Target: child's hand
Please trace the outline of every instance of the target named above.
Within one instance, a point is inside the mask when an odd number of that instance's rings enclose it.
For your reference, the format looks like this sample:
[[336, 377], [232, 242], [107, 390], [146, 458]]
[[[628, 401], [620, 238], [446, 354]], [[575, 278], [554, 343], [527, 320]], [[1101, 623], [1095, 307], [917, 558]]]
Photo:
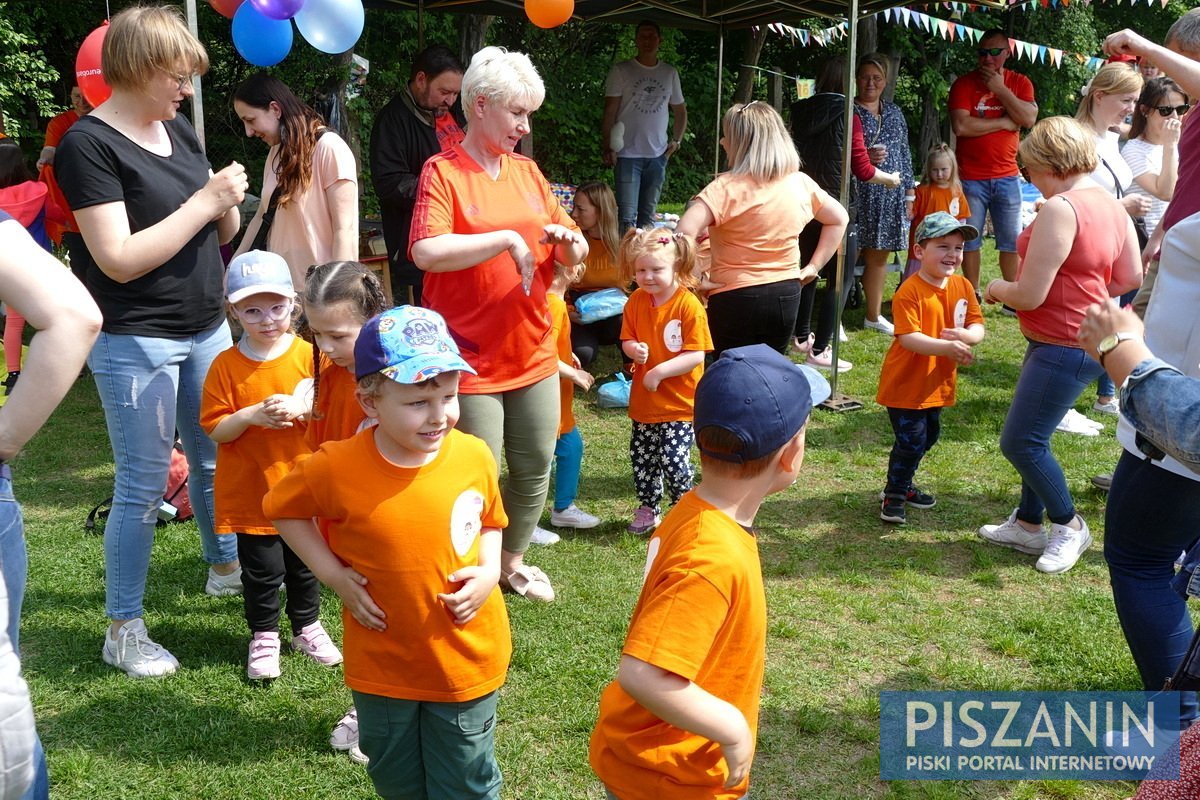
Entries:
[[656, 392], [662, 381], [662, 377], [659, 377], [657, 369], [648, 370], [643, 377], [643, 385], [646, 390], [650, 392]]
[[250, 417], [250, 425], [271, 429], [284, 429], [292, 427], [292, 422], [284, 416], [280, 416], [273, 406], [268, 405], [269, 399], [258, 404]]
[[974, 353], [972, 347], [961, 341], [950, 341], [948, 349], [945, 355], [951, 358], [960, 364], [965, 366], [973, 363], [974, 359]]
[[945, 328], [941, 330], [940, 337], [941, 339], [949, 341], [964, 341], [964, 337], [967, 332], [964, 328]]
[[748, 774], [754, 756], [754, 740], [743, 716], [736, 738], [730, 741], [718, 742], [725, 758], [729, 769], [729, 776], [725, 784], [725, 788], [733, 788], [742, 782]]
[[263, 410], [267, 415], [280, 422], [290, 422], [303, 414], [307, 410], [301, 402], [294, 395], [276, 394], [270, 396], [263, 401]]
[[369, 630], [382, 631], [387, 627], [383, 610], [375, 603], [365, 587], [368, 582], [366, 578], [349, 567], [345, 567], [327, 583], [342, 599], [344, 607], [350, 611], [354, 619]]
[[590, 373], [580, 368], [576, 368], [571, 380], [578, 386], [586, 392], [593, 386], [595, 379]]
[[640, 365], [644, 364], [648, 361], [649, 349], [647, 344], [639, 341], [634, 343], [631, 356], [633, 362]]
[[468, 623], [476, 614], [498, 583], [500, 570], [476, 566], [466, 566], [447, 577], [451, 583], [462, 583], [455, 593], [440, 593], [436, 596], [444, 603], [454, 616], [457, 624], [462, 625]]

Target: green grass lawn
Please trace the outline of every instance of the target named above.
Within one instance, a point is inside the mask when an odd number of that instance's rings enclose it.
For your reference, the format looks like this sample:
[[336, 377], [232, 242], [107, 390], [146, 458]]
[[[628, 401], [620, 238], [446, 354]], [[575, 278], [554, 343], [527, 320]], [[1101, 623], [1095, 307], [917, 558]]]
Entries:
[[[1088, 476], [1114, 467], [1118, 452], [1110, 421], [1100, 438], [1056, 434], [1053, 445], [1098, 543], [1064, 576], [1045, 576], [1033, 570], [1034, 557], [983, 544], [974, 533], [979, 524], [1000, 521], [1017, 505], [1018, 478], [997, 447], [1024, 346], [1015, 321], [990, 306], [976, 364], [960, 373], [959, 404], [943, 415], [943, 436], [918, 473], [919, 484], [939, 498], [934, 510], [911, 510], [904, 528], [880, 523], [877, 510], [892, 436], [885, 412], [872, 401], [887, 338], [861, 329], [862, 311], [847, 311], [848, 342], [841, 355], [855, 363], [839, 387], [864, 402], [864, 410], [848, 413], [816, 412], [809, 428], [807, 459], [796, 486], [768, 500], [759, 516], [760, 546], [770, 606], [768, 659], [752, 795], [760, 800], [875, 798], [1124, 798], [1134, 793], [1132, 784], [1061, 782], [951, 783], [878, 781], [878, 692], [888, 689], [1092, 690], [1141, 688], [1115, 617], [1101, 551], [1104, 496], [1089, 486]], [[185, 666], [178, 676], [135, 682], [100, 661], [104, 624], [103, 543], [80, 528], [88, 507], [111, 493], [112, 474], [103, 417], [90, 381], [80, 381], [60, 410], [16, 462], [17, 489], [28, 523], [31, 574], [23, 626], [25, 661], [57, 799], [371, 797], [365, 771], [326, 746], [329, 729], [350, 704], [339, 672], [285, 655], [282, 678], [264, 689], [243, 680], [247, 633], [239, 598], [207, 598], [195, 527], [190, 523], [159, 530], [149, 581], [146, 624]], [[576, 410], [587, 448], [579, 504], [606, 521], [594, 532], [564, 532], [561, 544], [531, 552], [530, 560], [552, 575], [559, 599], [550, 606], [509, 598], [515, 653], [501, 701], [497, 743], [508, 799], [602, 798], [585, 759], [601, 688], [613, 677], [630, 610], [640, 584], [646, 541], [623, 530], [635, 506], [627, 455], [628, 420], [623, 411], [596, 409], [593, 393], [577, 400]], [[322, 617], [336, 639], [341, 633], [338, 599], [326, 592]], [[985, 253], [987, 274], [995, 274], [995, 256]], [[1090, 415], [1091, 393], [1078, 403]]]

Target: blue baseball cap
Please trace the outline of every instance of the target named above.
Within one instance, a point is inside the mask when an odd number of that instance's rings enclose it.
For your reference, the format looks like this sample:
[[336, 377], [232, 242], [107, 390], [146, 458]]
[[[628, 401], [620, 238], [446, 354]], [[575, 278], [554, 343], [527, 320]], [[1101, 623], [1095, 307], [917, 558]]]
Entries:
[[280, 255], [268, 251], [252, 250], [235, 257], [229, 264], [225, 274], [225, 295], [228, 302], [235, 303], [254, 294], [269, 293], [291, 298], [295, 297], [290, 268], [285, 260]]
[[357, 380], [377, 372], [398, 383], [418, 384], [447, 371], [460, 371], [477, 374], [475, 370], [462, 358], [442, 316], [436, 312], [422, 307], [406, 305], [390, 309], [367, 321], [361, 330], [355, 344], [355, 370]]
[[719, 427], [736, 435], [743, 445], [739, 453], [713, 452], [700, 448], [705, 455], [722, 461], [744, 463], [770, 455], [791, 440], [807, 421], [813, 406], [825, 401], [831, 393], [828, 381], [813, 368], [797, 364], [764, 343], [728, 349], [707, 369], [697, 386], [694, 410], [694, 427], [697, 433], [708, 427]]

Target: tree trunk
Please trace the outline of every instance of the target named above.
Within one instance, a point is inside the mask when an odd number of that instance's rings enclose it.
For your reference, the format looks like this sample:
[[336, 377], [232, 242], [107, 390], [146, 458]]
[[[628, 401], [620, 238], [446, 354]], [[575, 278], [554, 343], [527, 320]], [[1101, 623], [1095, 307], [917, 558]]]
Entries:
[[858, 51], [856, 57], [875, 52], [878, 46], [878, 30], [876, 17], [873, 15], [862, 19], [859, 23], [857, 47]]
[[733, 103], [747, 103], [752, 99], [755, 73], [768, 32], [768, 28], [764, 24], [746, 38], [742, 59], [739, 66], [737, 82], [733, 98]]
[[934, 146], [943, 141], [939, 111], [939, 104], [942, 98], [926, 94], [923, 100], [922, 109], [922, 117], [919, 130], [918, 141], [918, 151], [913, 154], [913, 160], [914, 172], [923, 172], [925, 157]]
[[460, 17], [460, 57], [464, 64], [469, 64], [471, 57], [484, 46], [487, 31], [495, 16], [470, 14]]

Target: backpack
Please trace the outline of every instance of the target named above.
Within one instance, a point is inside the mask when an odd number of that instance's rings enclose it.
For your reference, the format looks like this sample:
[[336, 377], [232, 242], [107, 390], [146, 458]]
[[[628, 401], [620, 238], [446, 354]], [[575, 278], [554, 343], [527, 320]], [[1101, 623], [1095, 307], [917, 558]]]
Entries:
[[[169, 521], [184, 522], [194, 517], [187, 486], [189, 471], [189, 465], [180, 443], [177, 439], [172, 449], [167, 485], [163, 500], [158, 512], [157, 527], [164, 527]], [[110, 496], [99, 503], [89, 511], [84, 524], [85, 531], [92, 533], [103, 533], [103, 525], [110, 513], [113, 497]], [[95, 530], [97, 521], [101, 523], [99, 531]]]

